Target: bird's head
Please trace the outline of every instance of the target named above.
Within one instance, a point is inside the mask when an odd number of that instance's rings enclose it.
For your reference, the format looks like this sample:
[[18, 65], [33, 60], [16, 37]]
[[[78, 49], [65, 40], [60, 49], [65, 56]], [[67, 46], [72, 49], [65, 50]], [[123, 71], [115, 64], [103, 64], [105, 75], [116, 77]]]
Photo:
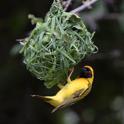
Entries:
[[83, 78], [94, 78], [94, 72], [92, 67], [87, 65], [85, 66], [83, 66], [81, 70], [80, 77]]

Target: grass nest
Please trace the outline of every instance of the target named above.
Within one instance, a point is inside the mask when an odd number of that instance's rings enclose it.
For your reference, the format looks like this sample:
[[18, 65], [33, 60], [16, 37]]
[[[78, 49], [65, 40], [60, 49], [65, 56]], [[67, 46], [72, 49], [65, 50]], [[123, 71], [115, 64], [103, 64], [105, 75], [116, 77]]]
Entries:
[[82, 59], [88, 55], [96, 52], [97, 48], [92, 41], [93, 35], [93, 33], [88, 32], [85, 25], [80, 17], [74, 14], [67, 12], [64, 11], [59, 1], [54, 0], [54, 1], [49, 11], [44, 20], [37, 18], [32, 15], [28, 17], [32, 19], [32, 23], [36, 23], [36, 25], [27, 38], [25, 38], [23, 42], [21, 42], [22, 47], [21, 52], [23, 54], [24, 58], [24, 63], [25, 63], [28, 70], [35, 75], [38, 79], [43, 80], [46, 87], [49, 88], [60, 83], [62, 83], [66, 81], [67, 76], [69, 68], [73, 67], [74, 66], [79, 63]]

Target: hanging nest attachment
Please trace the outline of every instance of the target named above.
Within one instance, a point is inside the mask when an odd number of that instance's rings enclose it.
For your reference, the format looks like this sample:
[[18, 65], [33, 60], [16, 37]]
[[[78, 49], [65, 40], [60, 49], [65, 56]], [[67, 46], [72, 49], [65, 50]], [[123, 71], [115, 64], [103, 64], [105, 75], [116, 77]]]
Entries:
[[38, 79], [43, 80], [46, 87], [49, 88], [60, 83], [66, 82], [67, 74], [69, 69], [76, 65], [78, 63], [85, 57], [90, 54], [96, 52], [97, 48], [92, 41], [93, 34], [87, 31], [87, 30], [83, 22], [80, 17], [74, 14], [67, 12], [64, 11], [59, 1], [54, 0], [50, 10], [47, 15], [44, 21], [41, 20], [43, 19], [36, 18], [33, 16], [28, 16], [33, 19], [32, 20], [33, 23], [36, 23], [36, 26], [32, 31], [28, 37], [23, 40], [25, 41], [20, 43], [23, 45], [22, 50], [21, 48], [21, 53], [23, 53], [24, 59], [24, 63], [25, 63], [28, 70], [35, 75]]

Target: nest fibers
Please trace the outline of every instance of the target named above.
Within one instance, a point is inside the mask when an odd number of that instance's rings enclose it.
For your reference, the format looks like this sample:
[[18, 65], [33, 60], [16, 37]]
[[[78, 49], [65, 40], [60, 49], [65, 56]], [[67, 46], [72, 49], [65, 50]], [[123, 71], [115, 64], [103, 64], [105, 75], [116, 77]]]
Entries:
[[90, 54], [96, 52], [97, 48], [92, 41], [93, 34], [87, 31], [87, 30], [81, 18], [74, 14], [67, 12], [65, 12], [61, 6], [61, 4], [55, 0], [53, 3], [51, 8], [44, 21], [40, 19], [30, 16], [32, 18], [32, 22], [36, 23], [36, 26], [32, 31], [28, 37], [24, 39], [24, 42], [22, 42], [23, 48], [21, 49], [21, 53], [23, 53], [24, 59], [24, 63], [25, 63], [28, 70], [35, 75], [38, 79], [43, 80], [46, 87], [49, 88], [59, 83], [62, 83], [66, 81], [67, 75], [69, 68], [73, 67], [74, 66], [78, 63], [85, 57]]

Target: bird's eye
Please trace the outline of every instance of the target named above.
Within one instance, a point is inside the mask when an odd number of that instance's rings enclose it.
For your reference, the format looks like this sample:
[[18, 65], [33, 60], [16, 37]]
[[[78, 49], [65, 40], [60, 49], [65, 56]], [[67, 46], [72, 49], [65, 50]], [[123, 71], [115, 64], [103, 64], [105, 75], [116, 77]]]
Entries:
[[80, 77], [88, 78], [92, 77], [92, 73], [90, 69], [86, 67], [83, 67], [81, 72]]
[[84, 68], [83, 66], [82, 71], [87, 72], [91, 72], [91, 70], [89, 68], [85, 67]]
[[86, 71], [88, 70], [84, 67], [83, 66], [82, 71]]

